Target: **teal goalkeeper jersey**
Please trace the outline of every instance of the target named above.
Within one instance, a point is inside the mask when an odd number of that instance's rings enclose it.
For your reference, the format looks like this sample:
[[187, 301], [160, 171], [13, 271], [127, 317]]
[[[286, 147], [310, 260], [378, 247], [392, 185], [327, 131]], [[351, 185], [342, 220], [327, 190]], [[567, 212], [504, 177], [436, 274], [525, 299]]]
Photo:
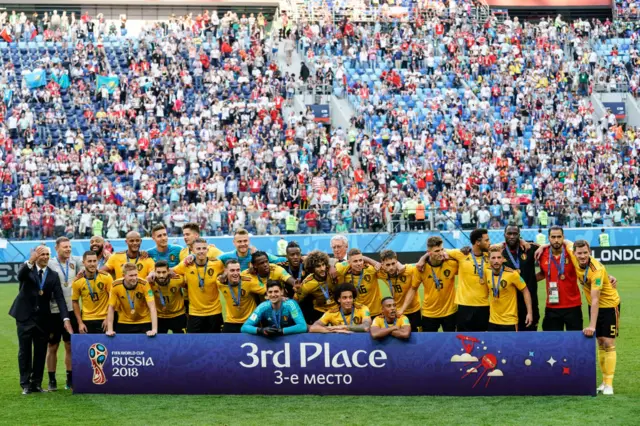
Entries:
[[282, 301], [280, 311], [274, 310], [270, 301], [265, 301], [259, 305], [242, 327], [241, 332], [251, 334], [257, 334], [257, 329], [260, 325], [264, 328], [269, 327], [277, 327], [282, 329], [285, 335], [291, 334], [304, 333], [307, 331], [307, 325], [301, 310], [296, 301], [289, 299]]

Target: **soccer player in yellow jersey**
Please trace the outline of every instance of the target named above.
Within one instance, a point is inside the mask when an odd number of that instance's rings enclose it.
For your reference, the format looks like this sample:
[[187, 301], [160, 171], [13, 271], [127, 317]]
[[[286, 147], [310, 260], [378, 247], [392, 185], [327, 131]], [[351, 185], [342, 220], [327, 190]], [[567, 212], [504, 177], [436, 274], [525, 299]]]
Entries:
[[335, 293], [338, 302], [338, 306], [334, 307], [323, 314], [323, 316], [309, 327], [309, 332], [316, 333], [340, 333], [349, 334], [355, 332], [368, 332], [371, 324], [371, 318], [367, 306], [356, 303], [358, 293], [356, 289], [353, 285], [348, 283], [339, 285], [336, 289]]
[[393, 297], [386, 297], [382, 299], [382, 314], [375, 318], [370, 328], [370, 334], [373, 339], [382, 339], [390, 335], [397, 338], [404, 339], [409, 339], [412, 329], [410, 322], [407, 316], [403, 315], [398, 315], [396, 307], [396, 303]]
[[189, 296], [190, 304], [187, 328], [187, 333], [220, 333], [223, 323], [222, 310], [217, 283], [217, 276], [224, 272], [224, 265], [218, 260], [210, 260], [207, 255], [208, 247], [206, 240], [199, 238], [192, 243], [192, 249], [195, 255], [195, 261], [187, 265], [184, 260], [173, 269], [176, 274], [181, 275], [185, 278]]
[[358, 292], [357, 303], [370, 307], [372, 319], [381, 313], [381, 296], [377, 271], [373, 266], [366, 264], [360, 249], [353, 248], [348, 251], [348, 263], [339, 263], [335, 265], [338, 280], [338, 284], [348, 283], [354, 286]]
[[[183, 237], [186, 247], [181, 250], [179, 256], [180, 261], [182, 261], [188, 256], [194, 253], [193, 248], [193, 244], [196, 239], [200, 238], [200, 226], [196, 223], [190, 222], [183, 225], [182, 229], [183, 233]], [[214, 245], [209, 243], [207, 251], [207, 256], [211, 259], [218, 258], [223, 252]]]
[[140, 250], [142, 239], [138, 232], [132, 231], [127, 234], [126, 238], [127, 250], [122, 252], [113, 253], [109, 258], [105, 265], [101, 269], [101, 271], [113, 274], [116, 280], [123, 278], [123, 265], [128, 263], [135, 265], [137, 269], [139, 277], [144, 280], [154, 268], [154, 261], [148, 257], [147, 253]]
[[308, 324], [313, 324], [326, 312], [337, 305], [334, 296], [334, 291], [336, 286], [335, 282], [329, 275], [329, 258], [327, 254], [318, 250], [314, 250], [308, 254], [305, 260], [304, 265], [305, 270], [311, 272], [311, 275], [307, 276], [301, 284], [295, 284], [294, 288], [296, 292], [295, 300], [302, 304], [305, 299], [310, 295], [313, 300], [313, 309], [304, 315]]
[[424, 297], [422, 305], [422, 332], [437, 332], [441, 327], [444, 332], [456, 332], [456, 315], [458, 307], [455, 302], [455, 278], [458, 273], [459, 266], [456, 261], [450, 259], [444, 260], [445, 255], [442, 237], [434, 236], [427, 239], [427, 257], [423, 271], [418, 273], [419, 278], [415, 280], [413, 289], [416, 293], [422, 283], [424, 290]]
[[488, 331], [518, 331], [518, 316], [517, 293], [519, 290], [523, 295], [527, 312], [525, 319], [525, 326], [532, 325], [533, 319], [531, 296], [526, 284], [519, 274], [514, 270], [510, 268], [504, 267], [503, 245], [495, 245], [490, 248], [489, 261], [490, 267], [486, 269], [487, 281], [490, 297], [490, 317], [488, 327]]
[[575, 267], [579, 282], [583, 285], [585, 297], [589, 306], [589, 313], [590, 319], [588, 327], [583, 330], [584, 335], [590, 337], [595, 333], [598, 343], [598, 356], [603, 378], [602, 384], [598, 387], [598, 391], [606, 395], [613, 395], [613, 381], [617, 360], [615, 340], [619, 333], [620, 296], [611, 283], [605, 267], [597, 260], [591, 257], [589, 244], [584, 240], [577, 240], [573, 246], [573, 252], [568, 250], [571, 260]]
[[[84, 277], [75, 280], [72, 285], [72, 303], [74, 313], [78, 322], [79, 332], [83, 334], [87, 333], [94, 334], [104, 333], [107, 329], [107, 317], [109, 296], [113, 281], [112, 277], [108, 273], [98, 271], [98, 257], [94, 251], [86, 251], [83, 255]], [[82, 308], [80, 305], [80, 299], [82, 303]]]
[[178, 275], [171, 279], [169, 264], [166, 260], [159, 260], [155, 265], [155, 277], [151, 286], [156, 298], [156, 305], [158, 309], [158, 332], [162, 334], [167, 334], [170, 330], [173, 334], [180, 333], [186, 333], [187, 321], [183, 296], [181, 290], [186, 287], [186, 282], [182, 276]]
[[[222, 329], [223, 333], [240, 333], [242, 326], [256, 308], [258, 304], [256, 299], [266, 293], [266, 282], [260, 279], [255, 279], [247, 274], [241, 272], [239, 260], [231, 259], [226, 262], [224, 277], [219, 276], [217, 282], [218, 289], [225, 299], [225, 311], [226, 315], [224, 325]], [[268, 277], [269, 271], [266, 272]], [[267, 259], [267, 267], [269, 266]]]
[[123, 278], [114, 282], [110, 293], [107, 320], [106, 336], [114, 336], [114, 313], [118, 312], [117, 332], [123, 334], [145, 333], [150, 337], [157, 335], [157, 314], [153, 291], [148, 283], [144, 280], [139, 278], [137, 269], [134, 264], [128, 263], [123, 266]]
[[[418, 331], [421, 322], [420, 303], [416, 289], [419, 285], [419, 277], [417, 269], [414, 265], [406, 265], [403, 271], [399, 270], [396, 253], [391, 250], [385, 250], [380, 253], [381, 265], [381, 269], [378, 273], [378, 277], [383, 280], [388, 285], [389, 291], [397, 306], [398, 306], [397, 313], [398, 318], [406, 315], [411, 325], [411, 331]], [[384, 311], [384, 303], [382, 307]]]
[[489, 303], [487, 281], [485, 274], [486, 264], [488, 260], [487, 255], [490, 245], [489, 235], [487, 229], [476, 229], [470, 233], [471, 250], [467, 255], [458, 249], [446, 251], [447, 255], [458, 262], [458, 281], [455, 298], [455, 302], [458, 306], [456, 321], [458, 332], [476, 332], [487, 331], [489, 318]]

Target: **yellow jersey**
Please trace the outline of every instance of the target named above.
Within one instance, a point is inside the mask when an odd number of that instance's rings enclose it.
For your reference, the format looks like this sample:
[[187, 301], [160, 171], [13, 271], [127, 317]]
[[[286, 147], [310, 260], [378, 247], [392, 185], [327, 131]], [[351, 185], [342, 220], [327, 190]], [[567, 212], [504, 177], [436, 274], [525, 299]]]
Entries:
[[169, 319], [185, 314], [185, 308], [184, 299], [181, 290], [186, 286], [186, 282], [182, 276], [178, 275], [178, 277], [170, 279], [168, 283], [161, 285], [156, 281], [152, 286], [156, 300], [156, 305], [158, 313], [158, 318]]
[[336, 306], [323, 314], [319, 321], [326, 326], [353, 325], [360, 325], [367, 319], [371, 319], [368, 307], [360, 304], [355, 304], [352, 313], [348, 314], [343, 314], [338, 306]]
[[527, 287], [526, 284], [519, 274], [514, 270], [504, 266], [502, 276], [494, 275], [492, 269], [486, 268], [487, 288], [490, 296], [490, 317], [489, 322], [499, 325], [518, 325], [518, 317], [517, 293]]
[[372, 317], [381, 314], [381, 295], [377, 272], [373, 266], [365, 265], [364, 269], [358, 274], [351, 274], [349, 262], [343, 262], [335, 265], [339, 284], [349, 283], [353, 285], [358, 292], [357, 303], [370, 307]]
[[90, 280], [88, 278], [76, 279], [72, 284], [72, 301], [81, 301], [82, 315], [82, 321], [99, 320], [103, 320], [107, 317], [109, 297], [113, 282], [111, 275], [105, 272], [98, 271], [94, 279]]
[[217, 282], [218, 289], [225, 299], [225, 323], [244, 324], [251, 314], [257, 307], [256, 297], [266, 294], [266, 283], [245, 272], [241, 274], [239, 303], [237, 304], [239, 286], [232, 287], [226, 283], [221, 283], [218, 278]]
[[475, 262], [471, 252], [466, 255], [459, 250], [446, 250], [449, 257], [458, 262], [458, 284], [456, 289], [455, 302], [458, 305], [471, 306], [489, 306], [488, 289], [486, 281], [487, 277], [484, 271], [488, 264], [488, 258], [486, 254], [480, 257], [475, 256]]
[[591, 292], [594, 288], [600, 291], [599, 304], [599, 308], [616, 308], [620, 303], [620, 299], [618, 291], [611, 285], [607, 271], [600, 261], [590, 257], [587, 271], [581, 267], [572, 251], [568, 250], [569, 255], [575, 268], [578, 281], [583, 287], [585, 297], [589, 306], [592, 304]]
[[455, 278], [458, 273], [459, 265], [455, 260], [445, 260], [438, 266], [431, 266], [427, 261], [423, 272], [419, 273], [419, 280], [415, 284], [416, 291], [422, 283], [424, 291], [424, 299], [422, 305], [422, 316], [429, 318], [442, 318], [456, 313], [458, 309], [455, 300], [456, 291], [455, 282]]
[[154, 301], [154, 294], [148, 282], [139, 278], [135, 288], [131, 290], [127, 290], [124, 286], [122, 279], [114, 281], [109, 300], [109, 305], [113, 307], [118, 313], [118, 323], [127, 324], [141, 324], [151, 322], [150, 311], [146, 302]]
[[[405, 303], [408, 291], [412, 288], [417, 289], [419, 286], [420, 278], [417, 269], [414, 265], [406, 265], [404, 272], [395, 276], [389, 276], [386, 272], [380, 271], [378, 273], [378, 278], [383, 280], [389, 289], [391, 295], [396, 303], [397, 308], [401, 308]], [[416, 291], [412, 299], [405, 312], [407, 314], [411, 314], [420, 310], [420, 302], [418, 292]]]
[[313, 273], [306, 278], [304, 280], [299, 290], [293, 298], [297, 301], [303, 301], [308, 296], [312, 296], [314, 309], [321, 312], [326, 312], [336, 306], [337, 306], [334, 296], [334, 291], [337, 285], [331, 277], [327, 275], [326, 281], [320, 282], [315, 279]]
[[127, 263], [134, 263], [138, 270], [138, 277], [145, 281], [150, 272], [154, 270], [155, 262], [149, 257], [142, 260], [140, 257], [132, 259], [128, 257], [126, 251], [120, 252], [114, 253], [110, 256], [105, 265], [112, 269], [116, 280], [123, 278], [123, 266]]
[[194, 263], [188, 266], [182, 262], [172, 269], [175, 273], [183, 276], [186, 282], [190, 302], [189, 309], [189, 315], [198, 316], [208, 316], [221, 314], [222, 310], [217, 283], [217, 277], [224, 272], [224, 266], [221, 261], [216, 260], [214, 261], [208, 260], [205, 265], [199, 266]]
[[[372, 323], [372, 327], [387, 328], [391, 326], [395, 324], [389, 324], [385, 323], [385, 319], [383, 315], [380, 315], [374, 319]], [[399, 327], [406, 326], [410, 326], [410, 322], [408, 318], [404, 315], [400, 316], [402, 317], [396, 319], [395, 325]]]
[[[223, 252], [213, 245], [209, 245], [208, 248], [207, 253], [207, 257], [210, 259], [215, 259], [219, 257]], [[185, 247], [180, 251], [179, 256], [179, 260], [182, 261], [188, 256], [192, 254], [191, 250], [189, 247]]]

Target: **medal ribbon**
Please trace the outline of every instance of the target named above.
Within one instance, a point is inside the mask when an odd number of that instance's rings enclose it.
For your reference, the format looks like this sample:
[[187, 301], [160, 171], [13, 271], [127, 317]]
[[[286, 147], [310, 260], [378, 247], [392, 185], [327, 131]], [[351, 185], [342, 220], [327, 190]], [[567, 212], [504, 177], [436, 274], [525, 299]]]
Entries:
[[62, 265], [59, 259], [60, 258], [56, 258], [57, 261], [64, 276], [65, 280], [65, 286], [69, 281], [69, 262], [68, 259], [65, 265], [67, 267], [64, 269], [63, 270]]
[[560, 263], [559, 265], [552, 254], [552, 250], [553, 249], [549, 248], [549, 258], [548, 271], [547, 276], [550, 281], [551, 277], [551, 263], [553, 263], [557, 271], [558, 278], [564, 274], [565, 264], [565, 250], [563, 245], [560, 259]]
[[130, 291], [129, 290], [125, 288], [125, 289], [129, 303], [131, 310], [134, 311], [135, 309], [134, 303], [134, 299], [132, 299], [130, 295]]
[[45, 284], [48, 272], [48, 268], [45, 267], [44, 270], [42, 277], [42, 279], [40, 282], [39, 274], [37, 274], [38, 276], [38, 282], [40, 290], [40, 292], [43, 292], [44, 284]]
[[494, 298], [499, 298], [499, 292], [501, 280], [504, 271], [504, 267], [501, 267], [500, 273], [498, 277], [498, 279], [497, 286], [494, 281], [495, 277], [495, 274], [491, 273], [492, 282], [492, 286], [493, 294]]
[[589, 272], [590, 260], [586, 266], [585, 271], [583, 278], [583, 285], [585, 285], [587, 284], [588, 272]]
[[339, 310], [343, 320], [344, 324], [347, 325], [353, 325], [354, 318], [355, 312], [355, 307], [353, 307], [352, 310], [350, 318], [350, 322], [351, 323], [347, 324], [346, 318], [341, 307], [340, 310]]
[[281, 328], [281, 323], [282, 309], [282, 305], [279, 310], [274, 310], [272, 307], [272, 313], [274, 325], [279, 329]]
[[[391, 277], [389, 274], [388, 282], [390, 293], [393, 298], [394, 296], [394, 292], [392, 283], [391, 278]], [[395, 278], [395, 282], [397, 285], [397, 275]]]
[[[94, 294], [93, 289], [91, 285], [90, 281], [85, 275], [85, 280], [87, 284], [88, 289], [90, 294], [90, 297], [93, 299]], [[96, 272], [96, 277], [94, 277], [94, 280], [98, 279], [97, 278], [97, 274]]]
[[482, 257], [480, 268], [478, 265], [477, 260], [475, 254], [471, 250], [471, 255], [478, 274], [481, 280], [483, 280], [484, 276], [484, 258], [483, 254], [481, 257]]
[[162, 292], [162, 286], [158, 283], [157, 282], [158, 291], [162, 307], [164, 308], [166, 307], [166, 303], [164, 299], [164, 296]]
[[208, 257], [207, 259], [204, 266], [204, 272], [202, 278], [199, 273], [198, 265], [196, 263], [196, 268], [195, 268], [197, 273], [199, 282], [199, 286], [201, 290], [204, 290], [204, 286], [205, 284], [204, 280], [206, 277], [208, 261]]
[[433, 278], [435, 284], [435, 288], [438, 290], [442, 289], [443, 288], [443, 284], [442, 284], [437, 276], [435, 269], [434, 270], [433, 266], [429, 265], [431, 269]]
[[519, 254], [520, 256], [519, 249], [519, 248], [516, 249], [516, 253], [515, 260], [510, 250], [507, 246], [505, 251], [506, 251], [510, 260], [516, 269], [520, 269], [520, 261]]
[[328, 290], [328, 285], [325, 280], [325, 282], [323, 283], [319, 283], [319, 287], [321, 290], [324, 296], [327, 301], [330, 299], [329, 288]]
[[230, 294], [232, 298], [234, 306], [240, 306], [241, 301], [242, 283], [242, 279], [241, 279], [237, 287], [238, 288], [237, 297], [237, 299], [233, 291], [233, 287], [230, 282], [227, 284], [229, 289]]
[[297, 276], [293, 274], [291, 266], [290, 266], [287, 268], [290, 275], [291, 275], [297, 280], [301, 280], [302, 274], [302, 265], [299, 266], [299, 267]]
[[[359, 294], [360, 292], [361, 283], [363, 278], [364, 272], [364, 268], [359, 275], [358, 283], [356, 287], [356, 288], [358, 291]], [[353, 277], [355, 275], [351, 274], [351, 278], [352, 284], [352, 286], [354, 282]]]
[[[389, 325], [386, 319], [387, 318], [383, 316], [383, 317], [385, 328], [389, 328]], [[397, 317], [396, 320], [395, 318], [392, 325], [395, 326], [397, 321]]]
[[[132, 263], [134, 264], [137, 264], [139, 259], [139, 252], [135, 260], [136, 261]], [[125, 253], [126, 259], [127, 259], [127, 263], [131, 263], [127, 253]]]

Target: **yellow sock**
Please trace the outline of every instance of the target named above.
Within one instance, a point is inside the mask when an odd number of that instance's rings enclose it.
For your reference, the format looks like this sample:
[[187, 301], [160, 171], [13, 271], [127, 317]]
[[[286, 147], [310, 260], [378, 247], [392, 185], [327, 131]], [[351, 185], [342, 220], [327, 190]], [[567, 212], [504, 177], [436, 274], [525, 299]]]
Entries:
[[598, 345], [598, 350], [597, 354], [598, 356], [598, 360], [602, 374], [603, 374], [603, 382], [604, 384], [605, 358], [605, 348], [602, 346]]
[[603, 375], [605, 385], [612, 386], [616, 365], [617, 358], [615, 346], [605, 348], [605, 355]]

